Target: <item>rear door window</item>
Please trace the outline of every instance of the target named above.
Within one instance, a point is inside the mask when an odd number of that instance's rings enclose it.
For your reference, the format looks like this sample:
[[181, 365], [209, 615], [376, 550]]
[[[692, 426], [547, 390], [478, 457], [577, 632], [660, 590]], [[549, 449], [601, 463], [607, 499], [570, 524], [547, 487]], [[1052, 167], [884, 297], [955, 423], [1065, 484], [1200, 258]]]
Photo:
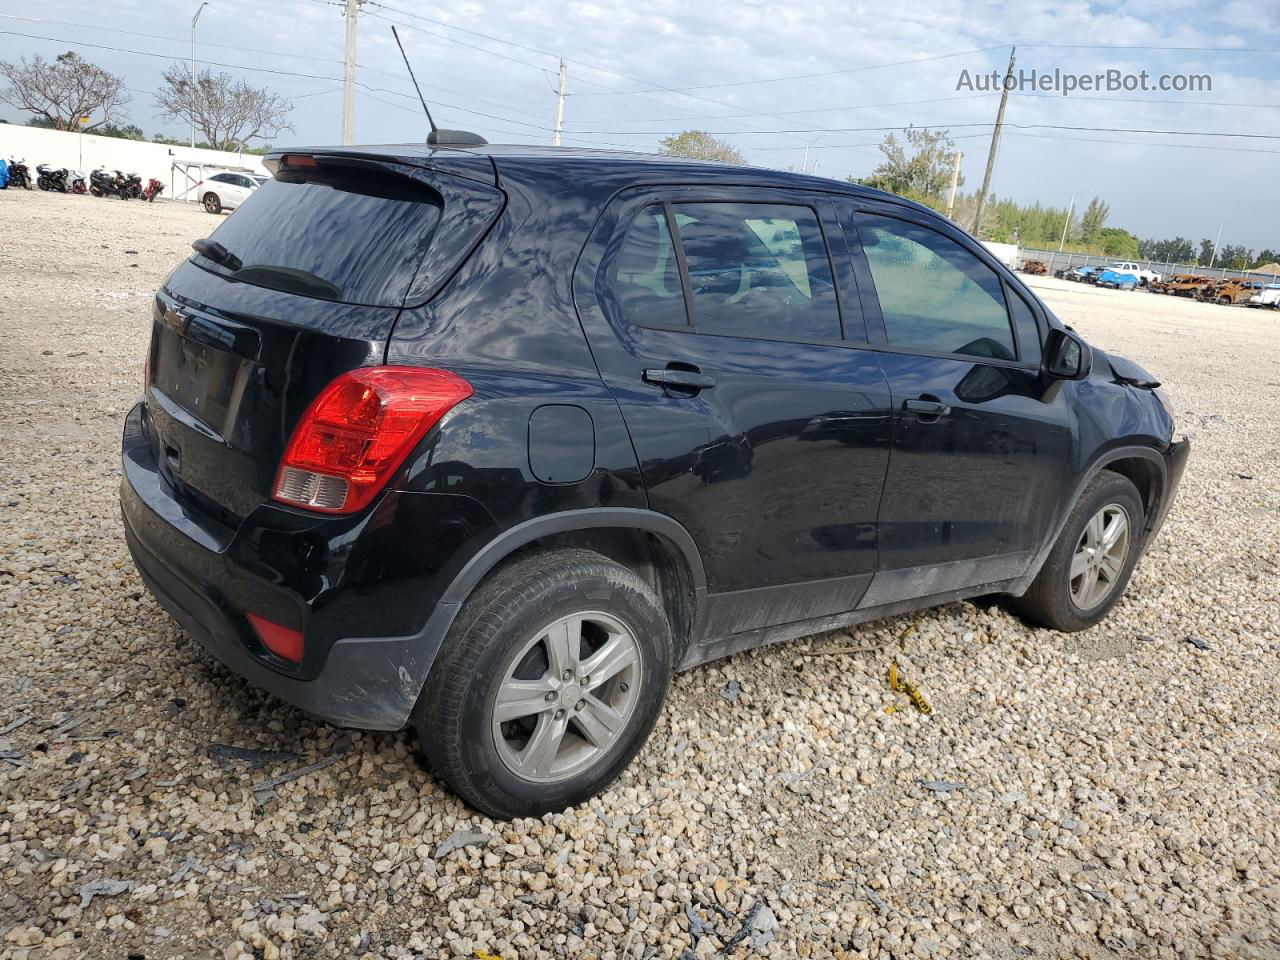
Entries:
[[839, 311], [825, 240], [812, 208], [770, 203], [675, 203], [672, 208], [689, 278], [694, 327], [703, 332], [783, 340], [838, 340], [841, 335]]
[[319, 299], [373, 306], [401, 306], [429, 247], [441, 216], [441, 198], [432, 188], [405, 177], [382, 176], [367, 172], [352, 174], [317, 171], [304, 176], [293, 174], [270, 180], [251, 191], [234, 215], [225, 219], [212, 236], [230, 255], [219, 264], [201, 257], [199, 262], [238, 281]]

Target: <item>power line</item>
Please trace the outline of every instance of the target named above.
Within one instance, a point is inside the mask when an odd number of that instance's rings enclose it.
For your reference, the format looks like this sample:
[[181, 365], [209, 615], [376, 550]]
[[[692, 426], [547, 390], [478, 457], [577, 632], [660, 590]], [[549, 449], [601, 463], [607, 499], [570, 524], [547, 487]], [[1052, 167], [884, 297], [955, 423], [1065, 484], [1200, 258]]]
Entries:
[[[710, 89], [767, 84], [809, 79], [815, 79], [935, 61], [982, 53], [1004, 48], [1000, 45], [926, 57], [848, 68], [837, 70], [759, 79], [693, 85], [676, 88], [663, 88], [670, 91], [680, 91]], [[621, 93], [628, 93], [632, 91], [617, 91]]]
[[[1154, 147], [1162, 149], [1188, 149], [1224, 152], [1238, 152], [1272, 154], [1280, 154], [1280, 151], [1257, 148], [1206, 144], [1160, 143], [1152, 141], [1075, 137], [1047, 134], [1036, 134], [1006, 130], [1002, 136], [1068, 142], [1091, 143]], [[878, 145], [873, 142], [863, 141], [856, 144], [816, 144], [813, 149], [841, 149], [857, 146]], [[954, 141], [986, 138], [986, 133], [975, 133], [948, 137]], [[753, 148], [753, 152], [790, 151], [796, 148], [789, 147], [765, 147]], [[1005, 123], [1007, 129], [1013, 124]]]
[[[1030, 124], [1006, 122], [1005, 125], [1022, 129], [1054, 129], [1095, 132], [1110, 132], [1178, 136], [1194, 136], [1280, 140], [1280, 134], [1268, 134], [1216, 131], [1174, 130], [1035, 123]], [[902, 130], [907, 126], [932, 129], [956, 129], [993, 126], [992, 122], [964, 122], [922, 123], [912, 122], [908, 124], [900, 123], [887, 126], [823, 128], [790, 128], [757, 132], [774, 134], [881, 132]], [[581, 134], [640, 136], [652, 136], [676, 133], [678, 131], [577, 131]], [[711, 135], [744, 135], [753, 131], [703, 131]]]
[[[945, 54], [836, 70], [769, 78], [693, 85], [676, 88], [662, 88], [668, 91], [677, 90], [682, 91], [756, 85], [820, 78], [929, 62], [988, 52], [1004, 48], [1007, 44], [993, 46]], [[1013, 45], [1041, 48], [1074, 48], [1078, 49], [1143, 50], [1178, 52], [1205, 52], [1229, 54], [1240, 53], [1280, 53], [1280, 48], [1224, 48], [1181, 46], [1141, 45], [1074, 44], [1037, 43], [1018, 41]], [[579, 94], [579, 96], [595, 96], [608, 94]], [[634, 91], [616, 91], [624, 95]], [[643, 90], [635, 92], [653, 92]]]
[[[186, 43], [188, 38], [163, 35], [91, 24], [42, 17], [32, 18], [0, 14], [0, 18], [51, 24], [172, 42]], [[330, 64], [343, 64], [343, 60], [288, 52], [279, 50], [270, 50], [201, 40], [201, 47], [214, 47], [238, 51], [270, 55]], [[399, 78], [397, 74], [360, 64], [362, 69]], [[330, 0], [320, 0], [328, 4]]]
[[[992, 92], [965, 94], [960, 96], [902, 101], [837, 106], [785, 111], [781, 116], [795, 116], [814, 113], [837, 112], [907, 105], [914, 105], [976, 99], [996, 95]], [[690, 118], [684, 117], [665, 117], [661, 118], [600, 118], [580, 119], [573, 122], [582, 123], [622, 122], [631, 123], [654, 122], [677, 122]], [[708, 116], [704, 119], [731, 119], [769, 115], [757, 112]]]
[[1280, 53], [1280, 48], [1242, 47], [1218, 47], [1130, 44], [1064, 43], [1034, 42], [1016, 41], [1017, 46], [1041, 48], [1084, 49], [1128, 50], [1145, 50], [1167, 52], [1197, 52], [1227, 54], [1252, 53]]
[[[366, 0], [371, 5], [404, 16], [438, 25], [450, 29], [545, 56], [559, 59], [559, 55], [533, 46], [456, 26], [430, 17], [402, 10], [376, 0]], [[655, 89], [643, 92], [668, 92], [691, 99], [703, 101], [722, 107], [737, 108], [735, 104], [683, 92], [677, 88], [667, 87], [621, 73], [615, 70], [585, 61], [566, 57], [566, 62], [635, 83], [647, 84]], [[467, 46], [473, 46], [444, 35], [432, 34], [447, 40]], [[770, 116], [780, 120], [786, 118], [778, 114], [762, 113], [761, 116]], [[770, 133], [743, 123], [755, 132]], [[486, 50], [489, 55], [503, 56]], [[624, 92], [628, 95], [635, 95], [630, 92]]]
[[[54, 23], [78, 28], [89, 29], [172, 42], [186, 42], [186, 38], [163, 35], [46, 18], [29, 18], [0, 14], [0, 18], [46, 23]], [[344, 59], [318, 57], [207, 41], [201, 41], [203, 47], [217, 47], [244, 52], [267, 54], [336, 65], [344, 64]], [[513, 112], [535, 119], [540, 119], [539, 115], [517, 109], [506, 104], [488, 100], [465, 91], [433, 85], [432, 89], [461, 96], [497, 107], [503, 107]], [[358, 61], [357, 65], [360, 70], [379, 74], [399, 80], [403, 77], [401, 73], [381, 69]], [[313, 0], [326, 5], [345, 8], [345, 4], [334, 0]], [[240, 69], [255, 69], [244, 66], [217, 64], [221, 66], [229, 66]], [[83, 41], [60, 41], [56, 42], [79, 43]], [[144, 53], [141, 51], [119, 51], [134, 53]], [[289, 95], [294, 98], [307, 95]]]
[[1147, 103], [1160, 105], [1225, 107], [1259, 109], [1280, 109], [1280, 104], [1248, 103], [1236, 102], [1149, 98], [1099, 97], [1072, 94], [1068, 96], [1045, 93], [1034, 93], [1015, 91], [1019, 98], [1034, 98], [1073, 101], [1077, 100], [1110, 103]]
[[[540, 65], [493, 51], [486, 48], [414, 25], [406, 24], [377, 13], [367, 13], [368, 16], [373, 16], [408, 30], [445, 41], [460, 46], [483, 53], [492, 57], [534, 69], [544, 76], [549, 77], [550, 71]], [[633, 98], [664, 107], [676, 106], [667, 102], [633, 94]], [[576, 82], [611, 90], [607, 85], [577, 75]], [[694, 117], [672, 118], [676, 120], [698, 119], [699, 115], [695, 113]], [[318, 0], [318, 2], [327, 2], [327, 0]], [[566, 96], [575, 96], [575, 94], [566, 94]], [[551, 91], [556, 92], [553, 85]]]
[[[0, 35], [10, 35], [49, 42], [70, 44], [132, 55], [169, 60], [175, 59], [173, 55], [76, 40], [35, 35], [12, 30], [0, 30]], [[203, 65], [283, 76], [342, 83], [342, 78], [300, 72], [206, 60], [202, 60]], [[440, 102], [441, 106], [487, 119], [514, 124], [546, 132], [551, 128], [544, 123], [534, 124], [508, 117], [486, 113], [459, 105]], [[409, 95], [397, 90], [372, 86], [357, 80], [355, 85], [367, 91], [387, 93], [391, 95], [411, 99]]]
[[1157, 146], [1163, 149], [1183, 149], [1272, 154], [1280, 154], [1280, 150], [1268, 150], [1259, 148], [1222, 146], [1209, 144], [1155, 143], [1148, 141], [1071, 137], [1014, 132], [1006, 132], [1005, 136], [1058, 141], [1145, 146]]
[[[58, 43], [64, 43], [108, 51], [168, 60], [176, 59], [174, 55], [143, 51], [86, 41], [43, 36], [9, 30], [0, 30], [0, 34]], [[314, 74], [263, 67], [224, 63], [210, 60], [202, 60], [201, 64], [276, 75], [319, 80], [337, 80], [337, 78]]]
[[[1063, 101], [1086, 101], [1108, 103], [1144, 103], [1173, 106], [1200, 106], [1257, 109], [1280, 109], [1280, 104], [1150, 98], [1085, 96], [1073, 94], [1068, 97], [1044, 93], [1040, 94], [1017, 91], [1018, 98], [1036, 98]], [[913, 105], [960, 101], [997, 96], [998, 90], [950, 97], [919, 99], [915, 100], [809, 108], [802, 110], [788, 110], [782, 115], [789, 116]], [[686, 117], [655, 117], [651, 118], [580, 118], [574, 123], [616, 123], [675, 122], [690, 119]], [[705, 117], [708, 119], [731, 119], [759, 116], [764, 114], [744, 112]]]

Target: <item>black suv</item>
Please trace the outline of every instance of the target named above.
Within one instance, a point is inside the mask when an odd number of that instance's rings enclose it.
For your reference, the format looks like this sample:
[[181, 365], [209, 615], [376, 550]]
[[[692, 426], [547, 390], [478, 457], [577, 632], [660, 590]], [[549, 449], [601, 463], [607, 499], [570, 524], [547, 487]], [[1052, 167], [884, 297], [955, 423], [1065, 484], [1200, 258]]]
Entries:
[[648, 737], [672, 673], [736, 651], [979, 594], [1008, 594], [1029, 619], [1059, 630], [1082, 630], [1107, 615], [1167, 512], [1188, 456], [1155, 380], [1133, 364], [1086, 345], [974, 239], [925, 207], [854, 185], [792, 174], [621, 153], [439, 144], [276, 151], [267, 162], [274, 175], [173, 273], [156, 296], [144, 396], [124, 424], [122, 502], [126, 539], [143, 579], [162, 605], [227, 666], [285, 700], [334, 723], [390, 731], [414, 724], [431, 765], [473, 806], [499, 817], [536, 814], [585, 800], [614, 780]]

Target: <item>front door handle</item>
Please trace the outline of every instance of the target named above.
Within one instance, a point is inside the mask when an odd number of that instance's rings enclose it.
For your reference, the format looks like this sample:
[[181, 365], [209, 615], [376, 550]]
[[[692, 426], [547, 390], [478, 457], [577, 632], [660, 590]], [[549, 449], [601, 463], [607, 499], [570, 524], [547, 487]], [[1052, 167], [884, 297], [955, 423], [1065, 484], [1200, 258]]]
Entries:
[[907, 399], [903, 405], [904, 409], [921, 417], [937, 418], [948, 415], [952, 409], [946, 404], [936, 400], [914, 399]]
[[670, 388], [689, 390], [699, 390], [714, 387], [716, 382], [714, 378], [697, 370], [692, 370], [669, 367], [665, 368], [653, 368], [643, 369], [642, 378], [646, 382]]

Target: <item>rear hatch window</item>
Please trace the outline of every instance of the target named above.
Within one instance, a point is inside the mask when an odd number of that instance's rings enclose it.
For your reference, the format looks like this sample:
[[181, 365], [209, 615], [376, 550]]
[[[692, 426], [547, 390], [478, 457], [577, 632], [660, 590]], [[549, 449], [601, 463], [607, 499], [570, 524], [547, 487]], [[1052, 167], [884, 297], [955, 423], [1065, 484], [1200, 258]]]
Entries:
[[226, 253], [209, 258], [235, 280], [318, 299], [373, 306], [401, 306], [441, 220], [441, 195], [425, 183], [406, 177], [366, 170], [316, 168], [305, 172], [284, 171], [257, 188], [235, 213], [227, 218], [211, 237]]

